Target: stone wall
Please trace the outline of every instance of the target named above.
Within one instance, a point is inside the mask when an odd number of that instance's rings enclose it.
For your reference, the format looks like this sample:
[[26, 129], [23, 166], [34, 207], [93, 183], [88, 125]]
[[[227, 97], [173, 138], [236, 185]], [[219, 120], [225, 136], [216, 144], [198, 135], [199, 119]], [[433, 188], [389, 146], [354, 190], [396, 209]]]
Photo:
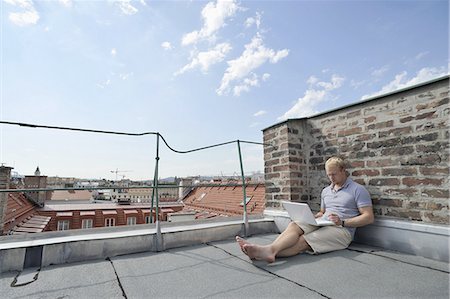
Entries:
[[314, 210], [318, 210], [320, 205], [320, 192], [329, 182], [325, 175], [324, 166], [326, 159], [333, 155], [339, 155], [347, 160], [349, 173], [354, 180], [366, 186], [372, 196], [375, 214], [379, 216], [395, 217], [432, 223], [449, 223], [449, 116], [450, 112], [449, 99], [449, 77], [445, 77], [396, 92], [376, 97], [366, 101], [312, 117], [285, 121], [263, 130], [265, 143], [270, 143], [274, 146], [266, 146], [264, 151], [267, 207], [280, 207], [280, 200], [308, 202]]

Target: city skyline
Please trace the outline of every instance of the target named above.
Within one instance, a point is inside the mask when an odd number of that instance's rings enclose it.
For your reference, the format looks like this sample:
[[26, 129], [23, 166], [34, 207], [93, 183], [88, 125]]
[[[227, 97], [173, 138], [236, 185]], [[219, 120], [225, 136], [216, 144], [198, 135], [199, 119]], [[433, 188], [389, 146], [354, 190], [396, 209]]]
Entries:
[[[6, 121], [131, 133], [160, 132], [171, 146], [182, 151], [239, 139], [262, 142], [262, 129], [290, 118], [307, 117], [448, 74], [448, 1], [239, 1], [104, 1], [29, 1], [7, 0], [0, 3], [2, 17], [0, 119]], [[38, 165], [46, 176], [115, 179], [114, 170], [128, 171], [126, 177], [136, 180], [152, 179], [154, 175], [156, 144], [155, 136], [137, 137], [114, 136], [0, 125], [0, 162], [23, 174], [32, 174]], [[240, 174], [239, 159], [236, 144], [183, 155], [172, 153], [160, 142], [159, 177]], [[243, 144], [242, 151], [245, 173], [264, 170], [262, 146]]]

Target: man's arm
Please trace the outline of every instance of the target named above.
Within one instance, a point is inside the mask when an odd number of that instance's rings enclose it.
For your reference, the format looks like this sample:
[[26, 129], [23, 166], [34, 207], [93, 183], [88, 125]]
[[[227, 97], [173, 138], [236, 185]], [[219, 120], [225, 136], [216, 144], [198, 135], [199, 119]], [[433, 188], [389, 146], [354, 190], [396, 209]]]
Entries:
[[[357, 216], [352, 218], [346, 219], [344, 219], [346, 228], [347, 227], [361, 227], [370, 224], [374, 222], [374, 216], [372, 206], [366, 206], [368, 207], [364, 207], [358, 208], [360, 215]], [[339, 221], [338, 225], [342, 225], [342, 221]]]

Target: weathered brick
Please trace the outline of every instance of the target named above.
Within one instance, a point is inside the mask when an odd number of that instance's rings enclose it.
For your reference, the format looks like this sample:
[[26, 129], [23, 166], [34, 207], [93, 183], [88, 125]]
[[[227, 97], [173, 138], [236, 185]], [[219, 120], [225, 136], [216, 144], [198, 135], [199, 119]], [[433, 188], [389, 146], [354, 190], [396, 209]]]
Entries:
[[400, 123], [405, 123], [414, 120], [429, 119], [435, 117], [435, 111], [431, 111], [433, 112], [429, 112], [421, 114], [414, 116], [410, 116], [403, 118], [400, 119]]
[[433, 111], [431, 112], [425, 113], [417, 115], [415, 118], [417, 120], [425, 119], [429, 119], [435, 117], [435, 111]]
[[386, 176], [408, 176], [415, 175], [417, 174], [417, 170], [414, 168], [385, 168], [383, 169], [382, 170], [382, 174]]
[[399, 165], [399, 162], [396, 160], [388, 158], [389, 159], [384, 159], [372, 161], [366, 161], [367, 167], [382, 167], [391, 166], [395, 166]]
[[374, 122], [377, 118], [376, 116], [371, 116], [364, 118], [364, 122], [366, 123], [370, 123]]
[[[341, 146], [341, 150], [344, 152], [357, 151], [359, 151], [363, 149], [365, 145], [365, 143], [356, 143], [352, 144], [349, 144], [345, 145], [345, 144]], [[337, 149], [335, 147], [335, 152], [331, 154], [333, 154], [337, 153]]]
[[315, 164], [320, 163], [324, 163], [324, 158], [322, 157], [314, 157], [309, 159], [310, 163]]
[[288, 194], [275, 194], [274, 197], [275, 199], [280, 200], [290, 200], [290, 198]]
[[420, 221], [422, 220], [421, 216], [420, 211], [408, 210], [401, 210], [393, 208], [394, 209], [388, 209], [386, 213], [384, 214], [387, 216], [402, 218], [406, 218], [412, 220]]
[[427, 212], [424, 214], [424, 218], [431, 222], [436, 223], [448, 224], [449, 220], [449, 216], [448, 213], [445, 215], [438, 214], [431, 212]]
[[411, 157], [406, 157], [400, 161], [401, 165], [433, 165], [438, 164], [442, 161], [441, 160], [440, 156], [437, 154], [430, 154], [426, 155], [419, 155]]
[[270, 180], [275, 178], [279, 178], [280, 177], [280, 173], [267, 173], [269, 174], [265, 174], [265, 178], [266, 180]]
[[427, 202], [426, 204], [426, 208], [429, 210], [435, 210], [448, 209], [449, 205], [448, 206], [448, 202], [444, 203], [434, 202]]
[[263, 138], [264, 142], [267, 142], [275, 138], [278, 135], [274, 132], [272, 133], [264, 134]]
[[265, 166], [269, 167], [270, 166], [276, 165], [280, 163], [280, 159], [273, 159], [271, 160], [266, 160], [265, 162]]
[[412, 146], [408, 146], [406, 147], [400, 147], [386, 148], [381, 151], [381, 154], [384, 156], [394, 156], [396, 155], [401, 156], [413, 153], [414, 152], [414, 148]]
[[400, 196], [398, 195], [405, 196], [409, 196], [407, 197], [413, 196], [418, 194], [418, 190], [415, 188], [406, 188], [402, 189], [388, 189], [384, 191], [386, 194], [394, 196]]
[[365, 163], [364, 161], [350, 161], [349, 163], [349, 167], [352, 168], [360, 168], [364, 167]]
[[352, 112], [347, 113], [346, 117], [349, 118], [351, 118], [356, 117], [361, 115], [361, 110], [357, 110]]
[[397, 186], [400, 184], [400, 180], [397, 178], [376, 178], [378, 179], [373, 179], [369, 180], [369, 185], [376, 186]]
[[353, 158], [360, 159], [374, 157], [376, 156], [376, 153], [372, 151], [359, 151], [357, 152], [351, 152], [349, 156], [350, 158], [355, 159]]
[[424, 175], [449, 175], [449, 167], [421, 167], [420, 169], [420, 173]]
[[436, 198], [449, 198], [449, 190], [447, 189], [426, 189], [422, 191], [422, 195], [424, 196]]
[[393, 136], [400, 136], [411, 133], [413, 130], [414, 129], [410, 126], [407, 127], [397, 128], [395, 128], [384, 131], [380, 131], [378, 134], [379, 137], [382, 138]]
[[396, 146], [401, 142], [401, 138], [399, 137], [397, 138], [393, 138], [386, 140], [370, 142], [371, 143], [367, 143], [367, 148], [371, 149], [375, 149], [385, 147], [391, 147]]
[[281, 151], [279, 151], [272, 154], [273, 159], [274, 158], [277, 158], [283, 156], [287, 156], [289, 153], [289, 151], [285, 150]]
[[355, 141], [355, 142], [359, 142], [371, 140], [375, 138], [376, 138], [377, 135], [374, 133], [370, 133], [372, 134], [363, 134], [356, 136]]
[[372, 200], [374, 205], [378, 205], [396, 207], [402, 207], [403, 203], [403, 201], [398, 199], [386, 198], [382, 198], [384, 199], [374, 199]]
[[426, 145], [420, 144], [416, 145], [416, 150], [419, 152], [423, 152], [427, 153], [434, 152], [438, 152], [443, 151], [449, 148], [449, 142], [437, 142], [432, 144]]
[[382, 122], [378, 123], [369, 125], [367, 127], [368, 130], [376, 130], [384, 128], [391, 127], [393, 126], [394, 122], [393, 120], [388, 120], [390, 121]]
[[443, 180], [441, 179], [421, 178], [403, 178], [402, 181], [403, 184], [407, 186], [429, 185], [440, 186], [443, 182]]
[[289, 171], [289, 165], [282, 165], [280, 166], [274, 166], [273, 169], [274, 172], [280, 172]]
[[362, 132], [362, 128], [360, 127], [356, 127], [354, 128], [343, 130], [338, 131], [338, 136], [340, 137], [352, 135], [357, 134]]
[[362, 170], [353, 171], [352, 173], [352, 176], [377, 176], [381, 173], [380, 172], [379, 170], [371, 169], [364, 169]]
[[266, 189], [265, 187], [266, 193], [276, 193], [281, 191], [281, 189], [277, 187], [266, 187]]
[[439, 137], [439, 135], [436, 131], [435, 133], [431, 133], [422, 135], [405, 137], [406, 138], [402, 138], [401, 142], [402, 144], [406, 144], [417, 143], [421, 141], [434, 141], [438, 139]]
[[419, 111], [425, 109], [430, 109], [435, 108], [440, 106], [445, 105], [449, 103], [449, 98], [446, 98], [430, 102], [425, 104], [421, 104], [417, 105], [416, 109]]

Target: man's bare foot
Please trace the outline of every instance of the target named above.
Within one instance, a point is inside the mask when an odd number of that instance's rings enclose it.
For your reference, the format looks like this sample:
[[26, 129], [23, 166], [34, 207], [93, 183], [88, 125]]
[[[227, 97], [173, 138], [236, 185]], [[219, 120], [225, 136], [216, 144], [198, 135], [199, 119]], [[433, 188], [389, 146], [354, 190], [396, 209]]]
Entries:
[[271, 263], [275, 261], [275, 255], [272, 251], [269, 245], [263, 246], [248, 243], [243, 245], [243, 249], [246, 253], [251, 259], [260, 260], [267, 261], [265, 262]]
[[245, 253], [247, 256], [248, 254], [244, 248], [244, 244], [245, 245], [251, 244], [248, 241], [238, 236], [236, 236], [236, 240], [240, 247], [244, 254]]

